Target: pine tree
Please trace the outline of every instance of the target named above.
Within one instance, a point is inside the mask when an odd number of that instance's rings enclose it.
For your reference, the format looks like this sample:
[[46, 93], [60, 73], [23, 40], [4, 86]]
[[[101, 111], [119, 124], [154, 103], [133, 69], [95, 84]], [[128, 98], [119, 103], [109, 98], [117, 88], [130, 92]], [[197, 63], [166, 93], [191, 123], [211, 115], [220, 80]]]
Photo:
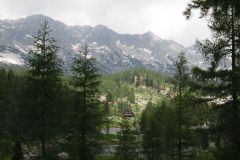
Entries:
[[123, 117], [120, 124], [121, 126], [121, 130], [118, 134], [119, 138], [119, 142], [117, 148], [116, 147], [115, 158], [117, 160], [135, 160], [139, 159], [139, 154], [137, 150], [139, 149], [138, 147], [138, 143], [137, 132], [136, 130], [132, 128], [131, 121], [132, 120], [127, 117]]
[[157, 138], [155, 137], [158, 137], [157, 132], [155, 131], [156, 129], [152, 121], [153, 118], [157, 108], [150, 102], [148, 102], [148, 103], [142, 114], [140, 124], [140, 128], [141, 132], [143, 135], [142, 143], [143, 147], [143, 153], [146, 157], [147, 160], [152, 160], [159, 159], [160, 155], [160, 154], [158, 151], [159, 142]]
[[[207, 40], [202, 43], [198, 42], [199, 51], [202, 52], [210, 63], [210, 67], [205, 70], [195, 66], [194, 70], [193, 70], [196, 82], [195, 88], [203, 92], [203, 101], [211, 102], [214, 107], [215, 111], [217, 111], [218, 117], [217, 121], [212, 122], [212, 133], [216, 139], [215, 142], [217, 149], [217, 159], [227, 159], [231, 160], [240, 159], [240, 119], [239, 114], [240, 72], [240, 51], [239, 53], [240, 45], [240, 21], [239, 10], [240, 2], [235, 0], [228, 0], [224, 1], [216, 0], [196, 0], [189, 4], [185, 12], [188, 19], [191, 15], [192, 9], [199, 8], [201, 9], [202, 17], [209, 17], [209, 25], [213, 34], [213, 41]], [[227, 60], [230, 59], [230, 62]]]
[[104, 102], [104, 128], [107, 135], [109, 135], [110, 127], [111, 123], [110, 110], [110, 102], [108, 100], [110, 99], [106, 98], [108, 99]]
[[189, 76], [187, 64], [187, 60], [185, 57], [184, 53], [182, 53], [178, 56], [178, 60], [175, 63], [175, 76], [177, 91], [177, 96], [176, 96], [178, 107], [178, 123], [179, 121], [178, 130], [178, 160], [182, 160], [182, 140], [183, 132], [182, 134], [183, 120], [183, 106], [187, 104], [184, 104], [184, 98], [183, 98], [186, 91], [187, 81], [188, 83], [189, 77]]
[[26, 121], [28, 128], [25, 134], [30, 134], [31, 138], [38, 140], [40, 140], [41, 146], [41, 153], [44, 158], [46, 155], [46, 146], [47, 140], [55, 135], [55, 127], [57, 127], [57, 122], [55, 118], [57, 109], [57, 106], [54, 105], [54, 100], [57, 94], [58, 89], [61, 84], [62, 65], [62, 61], [58, 58], [57, 54], [58, 48], [54, 39], [55, 38], [50, 37], [51, 30], [49, 28], [48, 22], [45, 20], [38, 32], [33, 44], [35, 48], [29, 52], [29, 56], [28, 62], [29, 70], [27, 76], [27, 99], [29, 100], [24, 112], [25, 112]]
[[100, 104], [99, 97], [100, 93], [99, 89], [100, 81], [100, 76], [97, 69], [95, 65], [95, 59], [91, 57], [89, 53], [88, 46], [85, 44], [80, 53], [79, 57], [75, 58], [72, 68], [73, 75], [72, 80], [73, 87], [75, 88], [75, 93], [76, 105], [74, 113], [75, 115], [73, 118], [74, 125], [73, 132], [74, 134], [72, 139], [76, 139], [76, 143], [77, 153], [74, 153], [79, 160], [91, 160], [95, 159], [96, 152], [99, 145], [100, 127], [103, 121], [102, 114], [100, 108]]
[[174, 108], [165, 102], [161, 102], [163, 103], [159, 105], [161, 106], [156, 106], [149, 102], [146, 108], [143, 112], [140, 125], [141, 125], [142, 140], [143, 146], [143, 153], [145, 156], [147, 160], [171, 159], [175, 159], [176, 155], [177, 143], [178, 137], [177, 132], [178, 130], [177, 125], [178, 127], [177, 117], [175, 113], [175, 108]]
[[22, 119], [24, 119], [20, 116], [21, 108], [19, 104], [20, 103], [21, 91], [25, 86], [24, 84], [25, 80], [24, 78], [20, 76], [16, 76], [12, 70], [0, 69], [0, 120], [0, 151], [1, 151], [0, 155], [0, 159], [9, 159], [14, 156], [12, 155], [17, 155], [18, 158], [22, 158], [23, 156], [21, 151], [21, 147], [15, 147], [15, 149], [14, 150], [14, 145], [21, 143], [20, 138], [21, 140], [22, 134], [21, 136], [22, 126]]
[[7, 157], [11, 154], [12, 150], [12, 145], [11, 127], [11, 121], [10, 121], [12, 117], [11, 114], [12, 110], [11, 110], [12, 108], [10, 107], [11, 103], [8, 85], [8, 74], [6, 70], [2, 68], [0, 68], [0, 159], [5, 159], [10, 157]]

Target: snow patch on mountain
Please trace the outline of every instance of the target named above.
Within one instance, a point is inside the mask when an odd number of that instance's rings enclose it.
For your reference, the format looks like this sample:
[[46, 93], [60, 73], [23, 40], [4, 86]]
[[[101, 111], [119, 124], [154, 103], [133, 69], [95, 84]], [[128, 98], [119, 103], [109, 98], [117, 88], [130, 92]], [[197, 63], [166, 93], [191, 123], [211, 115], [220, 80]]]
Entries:
[[[79, 51], [85, 43], [89, 46], [89, 50], [91, 53], [91, 57], [95, 57], [97, 62], [97, 66], [102, 72], [107, 73], [122, 71], [134, 67], [146, 67], [146, 68], [163, 72], [171, 72], [172, 66], [180, 53], [184, 51], [190, 64], [200, 65], [204, 66], [205, 62], [201, 55], [195, 52], [195, 48], [191, 47], [187, 48], [171, 40], [164, 40], [159, 37], [150, 31], [143, 34], [119, 34], [105, 26], [101, 25], [98, 25], [94, 27], [85, 25], [83, 26], [68, 26], [61, 22], [45, 16], [43, 15], [35, 15], [16, 20], [0, 21], [0, 28], [2, 31], [0, 38], [0, 48], [1, 56], [0, 61], [6, 61], [6, 63], [22, 64], [26, 64], [27, 56], [28, 56], [27, 51], [33, 49], [33, 35], [35, 35], [41, 23], [46, 19], [49, 21], [49, 24], [52, 31], [51, 34], [56, 40], [59, 47], [59, 55], [64, 61], [64, 69], [68, 71], [72, 63], [73, 58], [79, 55]], [[13, 53], [7, 56], [3, 54], [6, 53]]]
[[99, 46], [95, 48], [96, 50], [96, 52], [101, 53], [110, 52], [110, 49], [105, 45], [101, 45], [103, 46]]
[[29, 34], [26, 34], [25, 37], [29, 38], [33, 38], [33, 36]]
[[18, 45], [16, 44], [13, 45], [18, 49], [20, 49], [18, 50], [25, 54], [29, 54], [27, 52]]
[[23, 59], [21, 59], [20, 55], [14, 54], [15, 53], [5, 52], [0, 52], [0, 62], [6, 63], [8, 64], [23, 65], [24, 65], [24, 63]]
[[78, 51], [81, 44], [79, 43], [75, 44], [71, 44], [71, 46], [74, 51]]

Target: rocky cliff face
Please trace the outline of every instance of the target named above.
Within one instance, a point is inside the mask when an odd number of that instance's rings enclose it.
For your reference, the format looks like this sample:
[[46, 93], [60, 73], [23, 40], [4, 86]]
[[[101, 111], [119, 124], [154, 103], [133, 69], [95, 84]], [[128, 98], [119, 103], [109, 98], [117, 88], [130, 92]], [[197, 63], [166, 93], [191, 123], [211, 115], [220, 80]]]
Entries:
[[52, 30], [52, 35], [57, 40], [57, 44], [60, 48], [59, 55], [64, 61], [65, 70], [68, 72], [72, 62], [72, 58], [76, 56], [79, 50], [84, 43], [88, 44], [90, 48], [91, 56], [96, 57], [97, 65], [102, 73], [110, 73], [125, 70], [134, 67], [144, 67], [166, 73], [171, 72], [173, 64], [180, 52], [185, 52], [190, 64], [194, 64], [202, 66], [204, 63], [202, 56], [195, 51], [194, 47], [190, 47], [186, 48], [174, 41], [162, 39], [151, 32], [147, 32], [143, 34], [136, 34], [132, 35], [128, 34], [119, 34], [108, 28], [106, 26], [100, 25], [93, 27], [85, 25], [81, 26], [68, 26], [61, 22], [52, 19], [43, 15], [35, 15], [16, 20], [8, 20], [0, 21], [0, 63], [5, 64], [26, 65], [28, 54], [28, 50], [32, 48], [33, 38], [42, 22], [47, 19]]

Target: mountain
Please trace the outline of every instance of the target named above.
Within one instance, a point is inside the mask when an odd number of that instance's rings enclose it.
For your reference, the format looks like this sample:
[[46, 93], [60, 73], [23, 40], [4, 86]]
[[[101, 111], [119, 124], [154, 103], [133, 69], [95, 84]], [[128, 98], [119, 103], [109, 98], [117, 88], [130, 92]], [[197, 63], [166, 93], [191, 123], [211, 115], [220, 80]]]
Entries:
[[79, 50], [84, 43], [86, 43], [90, 46], [91, 56], [96, 57], [97, 65], [101, 72], [106, 73], [111, 73], [120, 71], [135, 67], [142, 67], [163, 72], [172, 72], [173, 64], [180, 52], [186, 52], [186, 57], [190, 60], [190, 64], [204, 65], [203, 58], [195, 50], [193, 46], [186, 48], [182, 45], [170, 40], [165, 40], [160, 38], [150, 31], [143, 34], [119, 34], [103, 25], [98, 25], [94, 27], [86, 25], [80, 26], [67, 26], [66, 24], [43, 15], [34, 15], [22, 18], [15, 20], [0, 20], [0, 62], [3, 64], [11, 64], [24, 66], [26, 63], [28, 55], [28, 50], [32, 48], [33, 38], [41, 24], [46, 19], [49, 23], [50, 27], [52, 30], [52, 35], [57, 40], [57, 44], [60, 48], [59, 55], [64, 61], [65, 71], [69, 71], [73, 58], [77, 55]]

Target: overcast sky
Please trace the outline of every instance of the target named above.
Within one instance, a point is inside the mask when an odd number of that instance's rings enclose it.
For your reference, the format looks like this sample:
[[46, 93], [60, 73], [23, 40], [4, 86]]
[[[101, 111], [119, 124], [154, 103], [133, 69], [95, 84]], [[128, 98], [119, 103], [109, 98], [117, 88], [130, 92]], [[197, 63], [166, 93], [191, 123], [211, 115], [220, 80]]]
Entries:
[[171, 39], [187, 46], [194, 44], [196, 39], [200, 39], [201, 40], [207, 38], [210, 34], [207, 25], [206, 20], [202, 19], [198, 19], [199, 14], [195, 11], [194, 17], [189, 21], [186, 20], [182, 13], [190, 0], [0, 0], [0, 19], [14, 19], [34, 14], [43, 14], [66, 23], [68, 25], [90, 25], [94, 26], [100, 24], [105, 25], [119, 33], [130, 33], [128, 34], [143, 33], [149, 31], [153, 32], [162, 38], [167, 39]]

